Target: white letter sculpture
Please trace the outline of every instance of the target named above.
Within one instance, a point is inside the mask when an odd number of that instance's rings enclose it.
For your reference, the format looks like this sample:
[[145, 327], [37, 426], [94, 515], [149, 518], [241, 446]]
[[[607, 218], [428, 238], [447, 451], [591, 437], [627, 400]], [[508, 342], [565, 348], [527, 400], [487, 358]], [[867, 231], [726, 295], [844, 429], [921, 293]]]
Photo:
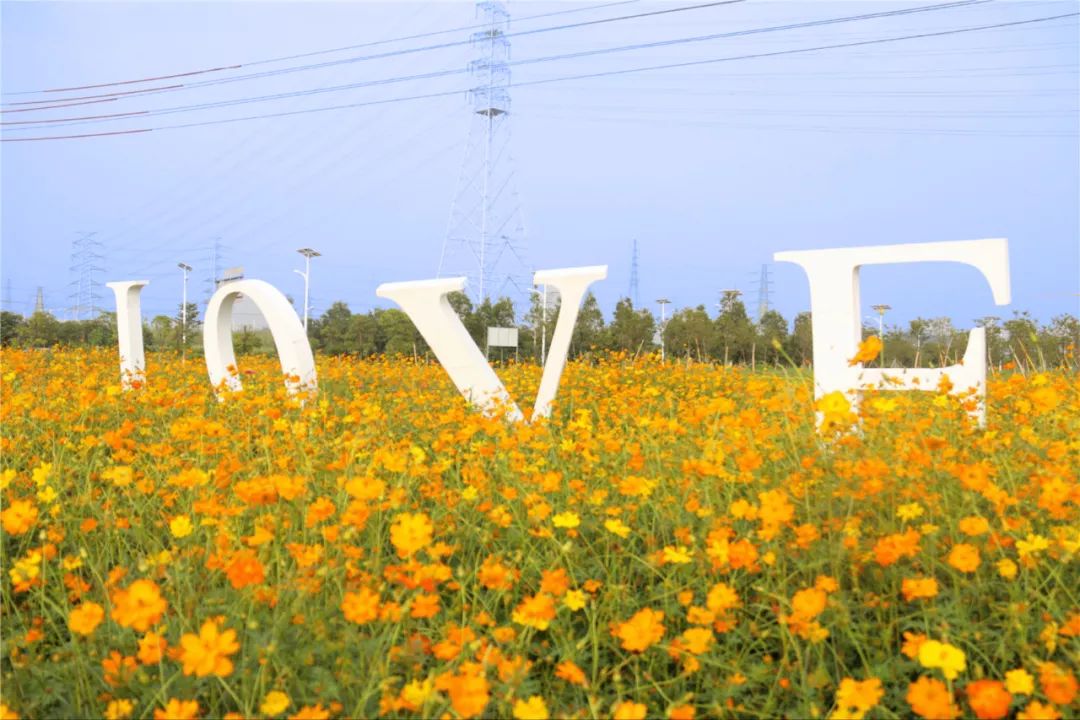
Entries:
[[939, 369], [864, 369], [861, 364], [851, 367], [847, 361], [856, 355], [861, 340], [859, 267], [863, 265], [920, 262], [957, 262], [975, 266], [989, 282], [995, 303], [1001, 306], [1010, 302], [1010, 282], [1007, 239], [986, 239], [981, 240], [893, 245], [774, 253], [774, 260], [792, 262], [801, 266], [807, 274], [810, 286], [813, 347], [813, 367], [816, 399], [834, 391], [850, 392], [867, 385], [891, 389], [934, 389], [943, 375], [948, 375], [956, 393], [974, 388], [979, 401], [975, 414], [981, 424], [985, 420], [986, 345], [984, 328], [975, 328], [969, 334], [968, 345], [961, 364]]
[[250, 299], [258, 308], [266, 320], [274, 340], [289, 392], [314, 391], [317, 386], [314, 358], [300, 319], [286, 297], [270, 284], [259, 280], [250, 279], [230, 282], [219, 287], [210, 300], [206, 312], [204, 328], [204, 352], [211, 383], [216, 389], [224, 382], [228, 390], [239, 391], [243, 387], [237, 375], [229, 371], [230, 365], [235, 371], [236, 363], [232, 335], [233, 304], [242, 295]]
[[150, 281], [118, 281], [105, 284], [115, 293], [117, 309], [117, 328], [120, 360], [121, 386], [125, 391], [145, 381], [145, 358], [140, 297], [142, 288]]
[[[410, 318], [465, 399], [491, 416], [505, 406], [507, 418], [515, 422], [523, 420], [523, 415], [449, 303], [447, 294], [465, 289], [465, 277], [381, 284], [376, 291], [377, 296], [395, 301]], [[573, 330], [585, 291], [592, 282], [606, 278], [607, 266], [592, 266], [536, 272], [533, 284], [545, 283], [555, 288], [561, 295], [561, 306], [534, 407], [533, 418], [548, 417], [565, 365]]]

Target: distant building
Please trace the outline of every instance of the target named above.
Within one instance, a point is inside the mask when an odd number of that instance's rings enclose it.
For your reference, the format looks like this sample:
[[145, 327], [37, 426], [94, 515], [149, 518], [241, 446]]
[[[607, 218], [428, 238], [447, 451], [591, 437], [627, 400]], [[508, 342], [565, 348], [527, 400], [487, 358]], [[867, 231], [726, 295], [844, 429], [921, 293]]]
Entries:
[[[233, 332], [245, 329], [253, 331], [268, 329], [268, 325], [264, 317], [255, 304], [245, 296], [241, 295], [235, 302], [233, 306], [232, 328]], [[243, 279], [243, 267], [233, 267], [225, 270], [222, 277], [215, 282], [217, 288]]]

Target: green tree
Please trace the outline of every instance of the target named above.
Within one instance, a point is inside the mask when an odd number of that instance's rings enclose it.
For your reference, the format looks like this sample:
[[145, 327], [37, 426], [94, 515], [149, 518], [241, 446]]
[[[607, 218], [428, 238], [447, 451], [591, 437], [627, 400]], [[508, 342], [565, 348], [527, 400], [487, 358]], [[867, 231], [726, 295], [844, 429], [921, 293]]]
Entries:
[[761, 348], [759, 355], [764, 362], [776, 364], [780, 362], [782, 355], [782, 349], [788, 344], [788, 325], [784, 317], [777, 310], [768, 310], [762, 316], [757, 326], [758, 343]]
[[43, 311], [33, 313], [20, 330], [19, 344], [25, 347], [39, 348], [52, 347], [61, 341], [62, 324], [52, 314]]
[[604, 345], [609, 349], [625, 351], [636, 355], [653, 350], [657, 327], [655, 317], [646, 309], [634, 309], [630, 299], [622, 298], [616, 305], [612, 321], [606, 331], [607, 341]]
[[738, 300], [738, 291], [725, 291], [721, 300], [720, 313], [715, 322], [717, 330], [718, 344], [721, 349], [724, 364], [743, 362], [749, 364], [755, 345], [756, 333], [753, 325], [741, 300]]
[[244, 325], [239, 331], [233, 333], [233, 339], [234, 351], [236, 355], [248, 355], [256, 353], [261, 349], [262, 343], [259, 335], [248, 326]]
[[379, 351], [379, 328], [378, 321], [372, 313], [354, 314], [351, 319], [350, 331], [352, 352], [364, 357], [372, 355]]
[[663, 334], [666, 352], [672, 356], [682, 356], [686, 358], [695, 358], [700, 362], [713, 356], [716, 348], [716, 327], [702, 304], [694, 308], [684, 308], [676, 312], [666, 322]]
[[188, 348], [200, 344], [201, 338], [199, 312], [198, 303], [187, 303], [186, 309], [182, 303], [177, 306], [177, 314], [173, 320], [176, 330], [174, 339], [178, 350], [183, 349], [185, 335]]
[[19, 314], [5, 310], [0, 312], [0, 345], [5, 347], [10, 346], [16, 343], [23, 327], [26, 323], [25, 318]]
[[1004, 323], [1004, 333], [1009, 357], [1018, 367], [1031, 369], [1037, 367], [1040, 361], [1039, 357], [1038, 330], [1036, 323], [1028, 311], [1014, 312], [1014, 317]]
[[356, 350], [353, 341], [353, 315], [345, 302], [337, 301], [332, 304], [315, 323], [310, 323], [312, 340], [319, 350], [327, 354], [334, 355], [347, 354]]
[[977, 326], [984, 328], [987, 348], [988, 362], [991, 367], [1000, 367], [1004, 361], [1006, 350], [1000, 316], [984, 316], [974, 320]]
[[[570, 353], [574, 357], [579, 357], [584, 355], [592, 349], [601, 345], [604, 341], [606, 332], [603, 314], [595, 297], [592, 292], [588, 292], [584, 299], [576, 321], [571, 339]], [[552, 322], [549, 309], [549, 323]]]
[[176, 329], [173, 318], [165, 315], [157, 315], [150, 322], [150, 333], [152, 337], [152, 346], [160, 349], [174, 347], [178, 346], [178, 342]]
[[[548, 288], [546, 296], [547, 307], [545, 312], [544, 303], [544, 292], [537, 290], [531, 294], [530, 308], [523, 318], [524, 330], [521, 353], [532, 357], [539, 363], [541, 359], [541, 351], [550, 344], [561, 303], [561, 298], [558, 292], [552, 288]], [[523, 341], [527, 338], [528, 342]]]
[[810, 312], [799, 312], [794, 319], [790, 341], [789, 355], [801, 366], [806, 366], [812, 364], [813, 350], [812, 325], [812, 317]]
[[426, 346], [411, 320], [405, 312], [396, 308], [389, 309], [379, 309], [375, 311], [375, 318], [379, 329], [380, 349], [383, 353], [389, 356], [400, 355], [409, 355], [416, 357], [426, 352]]

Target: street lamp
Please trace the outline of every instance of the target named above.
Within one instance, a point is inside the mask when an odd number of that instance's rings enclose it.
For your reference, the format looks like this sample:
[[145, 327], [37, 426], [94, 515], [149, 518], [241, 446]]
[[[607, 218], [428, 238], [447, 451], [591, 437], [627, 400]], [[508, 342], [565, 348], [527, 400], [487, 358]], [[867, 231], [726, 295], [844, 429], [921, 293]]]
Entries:
[[181, 262], [176, 265], [182, 270], [183, 276], [183, 287], [181, 313], [182, 337], [182, 348], [186, 353], [186, 328], [187, 306], [187, 295], [188, 273], [192, 271], [192, 266]]
[[542, 285], [543, 289], [542, 293], [534, 288], [530, 291], [534, 294], [542, 296], [542, 336], [541, 359], [541, 366], [546, 365], [546, 314], [548, 301], [547, 300], [547, 283]]
[[666, 322], [666, 306], [672, 302], [666, 298], [661, 298], [656, 300], [661, 309], [661, 324], [660, 328], [661, 350], [661, 358], [663, 364], [666, 358], [665, 345], [664, 330]]
[[322, 254], [310, 248], [302, 248], [296, 251], [305, 257], [305, 271], [293, 270], [304, 278], [305, 287], [304, 292], [304, 309], [303, 326], [306, 335], [308, 329], [309, 311], [310, 262], [312, 257], [318, 257]]
[[880, 363], [881, 367], [885, 366], [884, 355], [883, 332], [883, 318], [886, 311], [891, 310], [891, 306], [887, 304], [878, 304], [871, 307], [878, 313], [879, 319], [879, 339], [882, 344]]

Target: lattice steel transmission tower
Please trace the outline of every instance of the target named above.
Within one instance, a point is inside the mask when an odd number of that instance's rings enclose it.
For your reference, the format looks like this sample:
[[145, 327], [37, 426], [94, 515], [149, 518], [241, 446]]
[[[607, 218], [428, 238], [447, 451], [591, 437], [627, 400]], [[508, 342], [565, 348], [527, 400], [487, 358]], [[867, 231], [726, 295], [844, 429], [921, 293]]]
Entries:
[[768, 264], [762, 264], [761, 269], [758, 287], [757, 314], [757, 322], [760, 323], [762, 318], [770, 309], [770, 299], [772, 282], [769, 277], [769, 268]]
[[97, 264], [103, 260], [101, 241], [95, 238], [96, 232], [82, 232], [72, 245], [70, 270], [76, 278], [68, 284], [74, 289], [69, 295], [69, 300], [73, 303], [70, 307], [74, 320], [82, 320], [86, 314], [87, 319], [93, 319], [97, 316], [102, 297], [100, 290], [102, 284], [94, 276], [105, 271]]
[[629, 292], [628, 296], [635, 308], [640, 307], [639, 298], [639, 283], [638, 260], [638, 244], [635, 238], [633, 242]]
[[476, 3], [476, 14], [482, 29], [470, 35], [474, 59], [467, 66], [473, 83], [469, 93], [472, 117], [467, 144], [438, 267], [438, 276], [466, 276], [467, 291], [476, 303], [506, 295], [518, 299], [526, 298], [532, 283], [525, 255], [525, 229], [518, 196], [511, 152], [510, 43], [507, 37], [510, 15], [503, 0], [482, 0]]
[[205, 289], [204, 294], [203, 304], [208, 305], [212, 296], [217, 288], [222, 274], [221, 269], [221, 265], [223, 258], [223, 248], [219, 237], [215, 237], [210, 252], [209, 261], [207, 266], [210, 273], [203, 281]]

